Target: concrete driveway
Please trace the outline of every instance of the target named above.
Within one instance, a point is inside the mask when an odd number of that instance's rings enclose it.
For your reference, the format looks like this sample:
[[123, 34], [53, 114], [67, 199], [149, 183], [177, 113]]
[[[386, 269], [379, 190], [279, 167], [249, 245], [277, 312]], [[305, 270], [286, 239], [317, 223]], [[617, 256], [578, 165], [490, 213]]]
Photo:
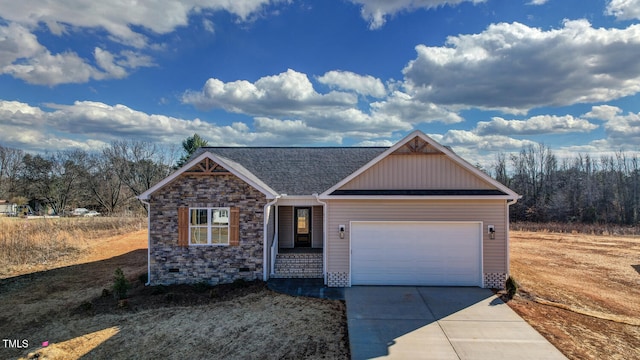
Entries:
[[560, 352], [488, 289], [465, 287], [400, 287], [378, 286], [357, 286], [345, 289], [349, 337], [352, 359], [358, 360], [384, 357], [402, 359], [567, 359]]

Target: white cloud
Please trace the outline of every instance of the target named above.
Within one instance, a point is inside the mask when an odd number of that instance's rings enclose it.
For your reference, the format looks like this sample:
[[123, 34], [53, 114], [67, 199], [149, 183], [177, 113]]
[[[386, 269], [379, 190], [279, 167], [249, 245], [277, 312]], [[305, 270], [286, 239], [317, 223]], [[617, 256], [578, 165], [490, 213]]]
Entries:
[[611, 15], [615, 16], [618, 20], [627, 20], [640, 19], [640, 0], [611, 0], [608, 4], [605, 12], [607, 15]]
[[94, 151], [114, 140], [131, 138], [169, 145], [179, 144], [183, 139], [196, 133], [208, 140], [211, 145], [237, 146], [254, 145], [306, 145], [320, 143], [341, 143], [344, 136], [375, 136], [370, 133], [353, 131], [343, 133], [339, 130], [317, 127], [299, 120], [282, 120], [258, 117], [254, 122], [254, 129], [240, 122], [222, 126], [198, 119], [184, 119], [158, 114], [149, 114], [121, 105], [108, 105], [100, 102], [78, 101], [71, 105], [47, 104], [47, 111], [21, 102], [0, 100], [0, 132], [3, 136], [0, 143], [5, 146], [15, 147], [31, 151], [50, 151], [63, 150], [71, 147]]
[[597, 106], [593, 106], [591, 111], [583, 115], [584, 117], [588, 118], [604, 120], [610, 120], [616, 117], [620, 113], [622, 112], [622, 109], [614, 106], [606, 105], [601, 105]]
[[26, 28], [16, 24], [10, 24], [6, 26], [0, 26], [0, 68], [3, 68], [11, 64], [18, 59], [31, 57], [42, 51], [42, 47], [39, 43], [35, 35], [29, 32]]
[[591, 111], [584, 115], [586, 117], [605, 121], [604, 127], [607, 134], [607, 139], [610, 144], [619, 148], [631, 148], [636, 151], [640, 142], [640, 113], [634, 113], [630, 112], [623, 116], [623, 110], [617, 107], [607, 105], [593, 106]]
[[84, 83], [88, 81], [92, 78], [97, 79], [106, 78], [103, 74], [95, 68], [88, 64], [75, 53], [70, 52], [53, 55], [47, 51], [29, 59], [24, 63], [19, 63], [6, 66], [3, 69], [3, 73], [9, 74], [14, 77], [24, 80], [30, 84], [54, 86], [63, 83]]
[[67, 27], [102, 29], [106, 30], [114, 40], [132, 46], [140, 48], [148, 45], [148, 40], [145, 35], [132, 30], [136, 27], [141, 27], [158, 34], [165, 34], [173, 31], [180, 26], [184, 26], [188, 24], [190, 14], [206, 10], [215, 11], [226, 11], [238, 17], [241, 21], [245, 21], [253, 14], [260, 11], [267, 5], [278, 2], [278, 0], [189, 0], [185, 1], [159, 0], [155, 1], [113, 0], [94, 1], [76, 0], [0, 0], [0, 16], [10, 22], [15, 22], [34, 29], [41, 23], [45, 23], [53, 34], [60, 35], [66, 32]]
[[215, 33], [215, 28], [214, 24], [211, 20], [207, 19], [204, 19], [202, 23], [205, 30], [210, 33]]
[[285, 145], [299, 144], [320, 143], [324, 142], [335, 143], [342, 143], [343, 137], [337, 132], [329, 130], [310, 127], [304, 121], [298, 120], [281, 120], [263, 117], [259, 117], [254, 120], [254, 126], [257, 132], [266, 133], [271, 134], [270, 143]]
[[109, 52], [96, 47], [94, 50], [94, 56], [98, 65], [109, 74], [112, 78], [123, 78], [127, 76], [127, 71], [123, 67], [118, 65], [114, 63], [114, 56]]
[[96, 63], [102, 70], [94, 66], [87, 60], [82, 58], [74, 52], [65, 52], [53, 55], [49, 50], [39, 43], [37, 37], [24, 27], [16, 24], [10, 24], [6, 26], [0, 26], [0, 74], [7, 74], [32, 84], [53, 86], [65, 83], [84, 83], [92, 79], [99, 80], [113, 78], [122, 78], [128, 76], [128, 70], [143, 66], [152, 66], [153, 63], [150, 58], [132, 51], [124, 51], [117, 57], [106, 50], [95, 47], [94, 56]]
[[[456, 123], [464, 120], [454, 112], [431, 103], [422, 102], [400, 91], [394, 91], [382, 100], [365, 105], [358, 102], [357, 96], [353, 92], [333, 91], [323, 94], [316, 91], [306, 74], [289, 70], [281, 74], [263, 77], [252, 83], [245, 80], [240, 80], [226, 83], [218, 79], [209, 79], [201, 91], [186, 91], [182, 98], [183, 103], [191, 104], [201, 109], [221, 108], [227, 111], [249, 115], [255, 117], [255, 126], [262, 131], [269, 127], [275, 131], [296, 128], [300, 134], [307, 130], [316, 139], [332, 139], [339, 142], [342, 137], [361, 139], [389, 136], [398, 131], [409, 131], [419, 124], [433, 122]], [[341, 84], [338, 87], [344, 91], [346, 87], [361, 93], [365, 93], [368, 85], [384, 87], [379, 79], [338, 71], [325, 74], [321, 80], [328, 84]], [[340, 134], [336, 138], [326, 134]], [[345, 79], [353, 80], [350, 86]]]
[[243, 80], [235, 81], [226, 83], [218, 79], [212, 78], [207, 80], [201, 92], [188, 91], [182, 96], [182, 101], [202, 109], [220, 108], [232, 112], [260, 116], [292, 115], [303, 114], [321, 109], [325, 111], [335, 111], [348, 108], [357, 104], [357, 98], [353, 94], [341, 92], [331, 92], [327, 94], [320, 94], [315, 91], [312, 84], [306, 75], [290, 69], [277, 75], [262, 77], [254, 83]]
[[640, 24], [631, 25], [625, 29], [595, 29], [587, 20], [565, 21], [563, 28], [545, 31], [517, 23], [491, 25], [481, 34], [451, 36], [444, 47], [416, 46], [418, 56], [405, 67], [405, 87], [409, 93], [426, 102], [490, 109], [498, 109], [514, 113], [524, 113], [532, 108], [544, 106], [559, 106], [580, 103], [608, 101], [640, 92], [640, 64], [637, 60], [640, 49]]
[[[33, 31], [42, 29], [44, 23], [50, 32], [57, 36], [64, 36], [88, 29], [106, 31], [106, 39], [139, 49], [159, 49], [160, 45], [150, 43], [146, 35], [136, 29], [140, 28], [147, 32], [162, 34], [170, 33], [178, 27], [188, 25], [190, 15], [206, 11], [226, 11], [246, 22], [266, 6], [283, 0], [192, 0], [179, 2], [167, 0], [150, 1], [116, 0], [93, 1], [77, 0], [0, 0], [0, 17], [5, 25], [0, 25], [0, 74], [8, 74], [32, 84], [53, 86], [66, 83], [84, 83], [91, 80], [120, 79], [127, 76], [133, 68], [154, 66], [153, 60], [147, 55], [125, 49], [118, 55], [104, 49], [104, 45], [96, 46], [93, 59], [86, 59], [71, 50], [55, 54], [39, 42]], [[204, 20], [205, 29], [212, 32], [214, 28], [211, 20]]]
[[528, 3], [526, 4], [530, 5], [542, 5], [548, 2], [550, 0], [532, 0]]
[[400, 91], [394, 91], [389, 97], [381, 101], [372, 103], [371, 105], [373, 116], [382, 118], [388, 121], [400, 121], [412, 124], [416, 124], [432, 122], [441, 122], [446, 124], [450, 124], [462, 122], [463, 120], [458, 114], [432, 103], [423, 102], [407, 94]]
[[395, 142], [389, 140], [381, 139], [379, 140], [368, 140], [362, 141], [356, 144], [355, 145], [355, 146], [368, 147], [389, 147], [394, 146]]
[[430, 9], [445, 6], [454, 6], [464, 2], [471, 2], [474, 4], [485, 2], [487, 0], [349, 0], [353, 3], [362, 5], [361, 12], [362, 17], [369, 22], [369, 29], [380, 29], [385, 23], [388, 16], [392, 16], [400, 12], [407, 11], [414, 11], [418, 9]]
[[35, 126], [44, 124], [45, 113], [39, 108], [30, 106], [27, 104], [16, 101], [6, 101], [0, 100], [0, 123], [1, 123], [7, 126]]
[[151, 67], [156, 65], [153, 60], [150, 56], [142, 54], [141, 53], [129, 50], [123, 50], [119, 55], [118, 60], [115, 62], [119, 65], [128, 68], [133, 69], [141, 67]]
[[84, 62], [77, 54], [69, 52], [53, 55], [39, 43], [35, 35], [31, 34], [25, 27], [15, 24], [10, 24], [6, 26], [0, 26], [0, 74], [8, 74], [33, 84], [54, 85], [64, 82], [74, 83], [87, 81], [91, 78], [98, 75], [99, 71]]
[[440, 141], [445, 145], [485, 151], [497, 151], [520, 150], [524, 146], [536, 144], [534, 141], [516, 139], [501, 135], [485, 135], [483, 136], [471, 131], [461, 130], [450, 130], [445, 133]]
[[[186, 91], [182, 99], [183, 103], [191, 104], [201, 109], [221, 108], [227, 111], [249, 115], [256, 117], [256, 125], [265, 130], [265, 125], [278, 126], [280, 130], [294, 126], [305, 126], [308, 131], [322, 130], [322, 134], [329, 132], [356, 138], [363, 138], [389, 136], [396, 131], [405, 131], [413, 129], [417, 124], [433, 122], [452, 123], [462, 122], [462, 118], [454, 112], [431, 103], [421, 102], [402, 92], [395, 91], [382, 100], [369, 104], [369, 109], [363, 109], [355, 93], [334, 91], [324, 94], [316, 92], [307, 75], [291, 70], [280, 74], [261, 78], [254, 83], [242, 80], [225, 83], [218, 79], [209, 79], [200, 92]], [[366, 83], [382, 85], [381, 81], [349, 73], [329, 72], [321, 79], [326, 83], [340, 83], [339, 89], [349, 88], [365, 93]], [[354, 80], [351, 86], [342, 81], [346, 79]]]
[[383, 98], [387, 93], [384, 85], [381, 80], [372, 76], [368, 75], [365, 76], [346, 71], [330, 71], [317, 78], [319, 82], [329, 86], [343, 90], [352, 91], [365, 96], [372, 96], [378, 98]]
[[71, 147], [89, 150], [95, 149], [95, 146], [101, 146], [106, 144], [100, 141], [92, 140], [80, 141], [65, 137], [58, 136], [48, 127], [49, 115], [40, 108], [31, 106], [27, 104], [15, 101], [6, 101], [0, 100], [0, 131], [3, 135], [1, 141], [2, 145], [10, 146], [14, 146], [21, 149], [42, 151], [63, 150]]
[[542, 115], [532, 117], [526, 120], [506, 120], [500, 117], [493, 117], [490, 122], [477, 122], [476, 133], [480, 135], [511, 135], [518, 134], [522, 135], [545, 134], [554, 134], [580, 132], [590, 132], [599, 126], [584, 119], [576, 118], [571, 115], [560, 116], [550, 115]]

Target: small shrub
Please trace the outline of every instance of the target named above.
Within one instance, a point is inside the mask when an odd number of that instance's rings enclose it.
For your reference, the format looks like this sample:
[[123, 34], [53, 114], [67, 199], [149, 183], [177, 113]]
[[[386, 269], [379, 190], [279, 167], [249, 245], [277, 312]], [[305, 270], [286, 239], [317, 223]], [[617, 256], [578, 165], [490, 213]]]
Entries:
[[508, 299], [512, 299], [517, 293], [519, 288], [519, 284], [517, 282], [513, 277], [509, 276], [505, 284], [505, 288], [507, 292], [507, 295]]
[[112, 295], [111, 291], [110, 291], [107, 289], [103, 289], [102, 292], [102, 297], [110, 297]]
[[117, 268], [115, 271], [113, 290], [114, 296], [119, 300], [127, 298], [127, 293], [130, 287], [130, 285], [123, 272], [121, 268]]

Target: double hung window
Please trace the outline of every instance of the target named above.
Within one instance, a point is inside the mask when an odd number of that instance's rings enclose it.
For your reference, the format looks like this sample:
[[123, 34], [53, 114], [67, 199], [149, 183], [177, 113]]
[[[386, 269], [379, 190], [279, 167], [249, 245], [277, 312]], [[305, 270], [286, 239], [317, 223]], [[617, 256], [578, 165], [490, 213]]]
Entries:
[[229, 245], [229, 208], [189, 208], [189, 245]]

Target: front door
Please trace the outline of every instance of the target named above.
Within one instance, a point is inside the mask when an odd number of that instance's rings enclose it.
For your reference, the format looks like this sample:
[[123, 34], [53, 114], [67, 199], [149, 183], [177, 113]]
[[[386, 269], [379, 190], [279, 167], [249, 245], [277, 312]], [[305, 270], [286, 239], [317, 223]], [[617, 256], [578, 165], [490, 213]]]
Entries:
[[294, 220], [295, 228], [294, 238], [295, 240], [295, 247], [311, 247], [311, 207], [297, 207], [294, 209], [295, 217], [295, 222]]

